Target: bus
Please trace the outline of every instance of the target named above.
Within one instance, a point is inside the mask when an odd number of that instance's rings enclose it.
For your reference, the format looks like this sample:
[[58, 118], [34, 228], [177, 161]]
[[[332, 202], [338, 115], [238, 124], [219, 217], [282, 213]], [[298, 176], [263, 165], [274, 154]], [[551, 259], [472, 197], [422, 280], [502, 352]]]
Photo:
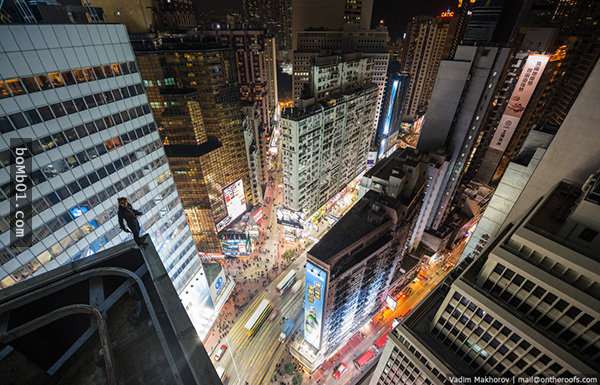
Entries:
[[283, 294], [295, 281], [296, 274], [296, 270], [292, 269], [292, 270], [288, 272], [282, 280], [278, 283], [276, 287], [280, 295], [284, 295]]
[[375, 357], [375, 353], [373, 349], [369, 348], [367, 351], [362, 354], [356, 359], [354, 360], [354, 364], [357, 369], [359, 369], [365, 365], [369, 362]]
[[249, 337], [254, 335], [267, 318], [272, 311], [272, 307], [270, 303], [267, 299], [263, 299], [259, 304], [254, 312], [248, 320], [245, 325], [246, 332]]

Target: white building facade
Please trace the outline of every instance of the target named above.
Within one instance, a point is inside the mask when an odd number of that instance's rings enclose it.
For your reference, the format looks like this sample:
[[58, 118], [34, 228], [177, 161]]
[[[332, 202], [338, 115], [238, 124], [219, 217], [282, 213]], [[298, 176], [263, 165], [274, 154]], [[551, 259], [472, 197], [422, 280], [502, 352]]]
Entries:
[[365, 85], [345, 92], [326, 101], [318, 102], [304, 108], [298, 107], [284, 111], [282, 115], [283, 143], [284, 203], [290, 209], [302, 212], [305, 217], [311, 215], [361, 173], [366, 169], [368, 151], [373, 132], [371, 124], [376, 108], [372, 100], [377, 96], [377, 87], [373, 85]]

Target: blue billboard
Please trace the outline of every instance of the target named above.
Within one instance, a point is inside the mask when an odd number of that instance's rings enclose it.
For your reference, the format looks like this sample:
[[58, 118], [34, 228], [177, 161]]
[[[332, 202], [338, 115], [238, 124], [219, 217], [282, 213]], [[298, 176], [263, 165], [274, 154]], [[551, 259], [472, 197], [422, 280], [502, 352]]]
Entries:
[[324, 306], [327, 277], [327, 272], [310, 262], [306, 262], [306, 278], [304, 306], [304, 339], [316, 349], [320, 349], [322, 335]]

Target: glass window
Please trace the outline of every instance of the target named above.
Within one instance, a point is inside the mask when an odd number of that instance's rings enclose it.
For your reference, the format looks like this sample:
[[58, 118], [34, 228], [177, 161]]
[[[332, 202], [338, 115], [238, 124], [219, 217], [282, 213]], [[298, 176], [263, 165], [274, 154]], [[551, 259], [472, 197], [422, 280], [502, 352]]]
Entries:
[[104, 73], [101, 67], [100, 66], [96, 66], [93, 68], [94, 74], [95, 74], [97, 79], [104, 79], [105, 77]]
[[74, 194], [81, 190], [80, 186], [78, 185], [77, 181], [76, 181], [69, 183], [67, 186], [71, 194]]
[[77, 160], [75, 156], [73, 155], [71, 155], [65, 158], [65, 162], [72, 168], [73, 168], [79, 165]]
[[88, 176], [80, 177], [78, 181], [82, 189], [84, 189], [90, 185], [90, 183], [87, 177]]
[[77, 112], [77, 108], [73, 102], [73, 101], [70, 100], [68, 101], [63, 102], [63, 105], [67, 113], [68, 114], [72, 114]]
[[12, 123], [16, 130], [17, 129], [22, 128], [28, 126], [28, 124], [25, 118], [22, 113], [18, 113], [12, 114], [9, 116]]
[[132, 85], [127, 87], [130, 95], [133, 96], [135, 96], [137, 94], [135, 88], [136, 87]]
[[113, 77], [114, 75], [112, 71], [112, 69], [111, 65], [104, 65], [103, 67], [106, 77]]
[[129, 91], [127, 87], [123, 87], [122, 86], [121, 91], [125, 98], [131, 97], [130, 96], [130, 95]]
[[137, 67], [135, 62], [133, 61], [132, 61], [128, 63], [130, 72], [133, 73], [137, 72]]
[[0, 133], [5, 133], [9, 132], [13, 130], [13, 127], [8, 117], [4, 116], [0, 116]]
[[28, 92], [32, 93], [35, 92], [40, 91], [40, 88], [36, 81], [34, 77], [27, 77], [21, 79], [24, 85]]
[[76, 82], [75, 77], [74, 77], [72, 72], [70, 71], [65, 71], [63, 72], [62, 73], [62, 77], [67, 85], [72, 85], [76, 84]]
[[114, 63], [110, 65], [113, 73], [114, 73], [115, 76], [121, 75], [121, 68], [118, 63]]
[[74, 69], [73, 68], [72, 73], [75, 79], [78, 83], [82, 83], [87, 81], [86, 76], [86, 75], [83, 70], [79, 69]]
[[120, 89], [114, 89], [112, 92], [116, 100], [121, 100], [123, 97], [121, 93]]
[[121, 63], [119, 65], [121, 69], [122, 74], [128, 74], [130, 73], [129, 68], [127, 64], [128, 63]]
[[103, 93], [99, 93], [94, 95], [97, 105], [100, 106], [106, 104], [106, 99]]
[[61, 146], [68, 142], [63, 134], [64, 133], [59, 132], [52, 135], [53, 139], [57, 146]]
[[108, 104], [114, 101], [114, 98], [112, 92], [108, 91], [106, 91], [105, 93], [104, 91], [104, 96]]
[[73, 100], [73, 101], [78, 111], [83, 111], [87, 109], [87, 107], [85, 103], [83, 98], [77, 98]]
[[52, 84], [49, 78], [45, 75], [39, 75], [35, 77], [38, 84], [42, 90], [52, 89]]
[[18, 78], [13, 78], [15, 79], [10, 79], [6, 80], [6, 83], [14, 96], [25, 94], [25, 89], [21, 83], [20, 79]]
[[24, 112], [24, 113], [27, 119], [31, 125], [33, 125], [41, 122], [42, 120], [38, 113], [36, 109], [33, 109], [29, 110]]
[[[80, 164], [82, 164], [88, 161], [89, 159], [87, 156], [87, 154], [84, 150], [76, 155], [78, 160]], [[80, 182], [81, 184], [81, 181]]]
[[85, 127], [90, 136], [91, 135], [96, 132], [98, 131], [95, 125], [94, 126], [94, 122], [87, 122], [86, 124], [85, 122]]
[[55, 88], [63, 87], [65, 84], [65, 83], [60, 73], [61, 72], [51, 72], [49, 73], [48, 74], [48, 78], [49, 77], [52, 84]]
[[91, 67], [87, 67], [83, 69], [86, 81], [92, 81], [96, 80], [95, 73], [94, 75], [94, 71]]
[[11, 95], [9, 89], [4, 80], [0, 80], [0, 98], [4, 98], [12, 96]]
[[88, 108], [92, 108], [96, 106], [96, 102], [93, 96], [91, 95], [89, 95], [84, 97], [86, 103], [88, 107]]
[[50, 106], [54, 114], [57, 118], [66, 115], [66, 113], [61, 103], [57, 103]]
[[79, 137], [79, 138], [83, 138], [87, 136], [88, 134], [84, 126], [82, 125], [78, 125], [80, 126], [76, 126], [75, 129]]

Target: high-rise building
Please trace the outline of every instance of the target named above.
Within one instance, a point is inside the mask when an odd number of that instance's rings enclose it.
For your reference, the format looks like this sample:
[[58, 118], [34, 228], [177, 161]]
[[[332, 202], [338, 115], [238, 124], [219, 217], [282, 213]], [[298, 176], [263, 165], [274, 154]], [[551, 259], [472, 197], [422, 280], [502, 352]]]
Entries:
[[435, 184], [440, 183], [440, 190], [431, 196], [431, 201], [424, 203], [425, 207], [431, 205], [430, 215], [426, 225], [428, 229], [438, 230], [451, 209], [454, 196], [465, 169], [478, 145], [477, 140], [485, 118], [491, 109], [491, 102], [498, 84], [499, 75], [504, 69], [509, 59], [509, 49], [490, 47], [459, 46], [452, 60], [443, 60], [440, 65], [430, 103], [416, 148], [423, 152], [444, 151], [449, 162], [445, 173], [438, 175], [443, 179], [434, 181]]
[[483, 1], [479, 0], [468, 4], [468, 12], [463, 35], [461, 36], [463, 45], [480, 45], [492, 42], [499, 22], [503, 11], [504, 0], [493, 0]]
[[[142, 40], [133, 43], [140, 67], [140, 71], [148, 92], [151, 107], [156, 116], [161, 116], [178, 102], [167, 100], [165, 91], [181, 89], [191, 89], [195, 91], [194, 99], [198, 108], [188, 108], [183, 110], [193, 125], [184, 124], [167, 126], [168, 120], [158, 128], [167, 134], [164, 144], [168, 144], [169, 131], [184, 133], [192, 141], [178, 144], [196, 146], [194, 150], [171, 154], [176, 157], [185, 153], [185, 158], [203, 156], [216, 145], [215, 139], [221, 145], [217, 151], [204, 158], [202, 169], [188, 170], [196, 178], [204, 177], [209, 200], [202, 203], [202, 209], [211, 211], [190, 219], [192, 232], [199, 235], [210, 229], [219, 232], [246, 211], [247, 207], [255, 202], [248, 164], [243, 128], [242, 106], [235, 62], [235, 53], [233, 48], [208, 46], [194, 38], [188, 40], [180, 36]], [[181, 182], [187, 184], [192, 183], [185, 176], [185, 161], [180, 158], [182, 169], [177, 171], [182, 175]], [[193, 185], [185, 190], [195, 194]], [[214, 144], [206, 148], [203, 143]], [[192, 129], [195, 134], [191, 139]], [[209, 140], [204, 142], [204, 135]]]
[[408, 24], [406, 49], [402, 70], [408, 73], [410, 81], [403, 109], [404, 119], [410, 121], [415, 120], [425, 113], [432, 94], [433, 87], [441, 60], [447, 57], [449, 50], [449, 42], [451, 38], [449, 31], [451, 17], [440, 17], [418, 16], [412, 18]]
[[499, 233], [481, 257], [472, 262], [467, 259], [391, 333], [370, 383], [375, 384], [418, 383], [449, 384], [452, 377], [483, 375], [506, 377], [597, 377], [600, 358], [598, 302], [600, 298], [597, 290], [600, 246], [600, 218], [599, 180], [597, 175], [582, 186], [563, 181], [530, 209], [519, 222]]
[[383, 97], [387, 78], [388, 64], [390, 55], [387, 48], [389, 37], [386, 29], [381, 30], [359, 31], [306, 31], [297, 34], [297, 46], [293, 55], [293, 72], [292, 83], [294, 100], [298, 100], [301, 96], [306, 84], [310, 82], [310, 72], [315, 59], [320, 56], [342, 55], [348, 53], [358, 54], [370, 60], [368, 71], [370, 81], [378, 86], [376, 115], [372, 127], [375, 132], [383, 104]]
[[297, 41], [298, 34], [304, 31], [317, 29], [337, 31], [346, 30], [359, 30], [366, 31], [371, 28], [371, 22], [373, 7], [373, 0], [331, 0], [324, 2], [320, 0], [292, 0], [292, 41], [294, 51], [298, 48]]
[[314, 213], [362, 172], [366, 170], [369, 148], [374, 132], [372, 126], [376, 105], [372, 102], [377, 96], [378, 88], [369, 82], [363, 70], [367, 67], [367, 59], [355, 55], [340, 61], [340, 57], [319, 58], [312, 69], [311, 85], [307, 87], [305, 98], [300, 100], [295, 107], [283, 111], [281, 120], [283, 143], [284, 203], [290, 210], [301, 211], [306, 218]]
[[166, 107], [155, 115], [173, 176], [197, 247], [201, 251], [207, 253], [221, 253], [221, 247], [216, 225], [218, 218], [227, 217], [227, 208], [220, 192], [228, 180], [225, 174], [227, 168], [222, 160], [225, 155], [222, 143], [214, 136], [207, 135], [203, 121], [203, 117], [195, 89], [185, 88], [166, 87], [160, 89], [159, 97]]
[[421, 197], [426, 178], [424, 163], [411, 161], [416, 154], [413, 149], [406, 149], [395, 153], [371, 169], [370, 189], [308, 252], [306, 267], [306, 284], [304, 304], [304, 346], [308, 346], [306, 355], [292, 353], [310, 370], [322, 360], [332, 354], [373, 316], [381, 308], [397, 266], [401, 263], [407, 249], [409, 234], [421, 204]]
[[394, 151], [396, 142], [402, 121], [402, 109], [409, 82], [409, 78], [408, 74], [397, 71], [399, 65], [390, 63], [390, 69], [383, 101], [383, 109], [380, 115], [377, 130], [372, 147], [377, 151], [377, 159], [381, 159]]
[[131, 1], [109, 0], [84, 0], [88, 3], [103, 10], [104, 21], [108, 23], [122, 23], [126, 25], [129, 33], [138, 33], [164, 31], [181, 31], [189, 29], [196, 25], [196, 19], [192, 0], [145, 0]]
[[244, 0], [243, 4], [245, 20], [250, 27], [257, 28], [264, 28], [270, 36], [274, 36], [276, 40], [278, 50], [283, 51], [291, 50], [292, 34], [291, 26], [292, 20], [292, 0]]
[[27, 383], [45, 385], [59, 382], [73, 384], [133, 384], [142, 381], [146, 384], [158, 384], [163, 383], [197, 385], [203, 384], [220, 385], [218, 373], [215, 369], [171, 283], [164, 278], [167, 273], [153, 244], [138, 247], [130, 241], [98, 252], [93, 258], [85, 258], [43, 273], [24, 282], [18, 283], [0, 292], [0, 317], [10, 321], [0, 334], [3, 345], [0, 371], [4, 380], [17, 384]]
[[102, 9], [92, 5], [88, 1], [78, 0], [63, 0], [43, 1], [5, 0], [0, 8], [0, 21], [4, 24], [29, 24], [33, 23], [46, 24], [76, 24], [99, 23], [103, 22], [104, 18]]
[[[196, 287], [202, 289], [196, 300], [203, 308], [195, 310], [207, 317], [212, 317], [212, 305], [198, 252], [194, 244], [148, 101], [126, 30], [123, 25], [88, 24], [82, 25], [0, 25], [2, 61], [0, 68], [0, 127], [2, 203], [0, 269], [0, 287], [6, 287], [30, 277], [94, 254], [105, 248], [119, 244], [132, 236], [120, 230], [117, 219], [117, 196], [128, 197], [134, 208], [144, 213], [139, 219], [143, 229], [152, 239], [168, 274], [178, 292], [182, 293], [193, 279]], [[16, 187], [9, 173], [15, 162], [15, 144], [11, 140], [21, 140], [31, 147], [31, 244], [20, 248], [11, 237], [9, 218], [16, 208], [9, 205], [9, 199], [14, 196]]]
[[[211, 40], [220, 45], [230, 47], [235, 50], [235, 59], [240, 98], [244, 102], [248, 102], [254, 105], [260, 119], [258, 126], [258, 135], [256, 145], [256, 151], [260, 156], [256, 165], [257, 175], [257, 181], [261, 186], [261, 192], [266, 182], [266, 174], [259, 171], [266, 167], [269, 144], [273, 129], [274, 123], [278, 113], [277, 76], [276, 67], [276, 49], [274, 39], [266, 36], [263, 30], [238, 30], [216, 29], [218, 30], [194, 32], [194, 36], [204, 41]], [[256, 194], [257, 201], [262, 201], [262, 194]]]

